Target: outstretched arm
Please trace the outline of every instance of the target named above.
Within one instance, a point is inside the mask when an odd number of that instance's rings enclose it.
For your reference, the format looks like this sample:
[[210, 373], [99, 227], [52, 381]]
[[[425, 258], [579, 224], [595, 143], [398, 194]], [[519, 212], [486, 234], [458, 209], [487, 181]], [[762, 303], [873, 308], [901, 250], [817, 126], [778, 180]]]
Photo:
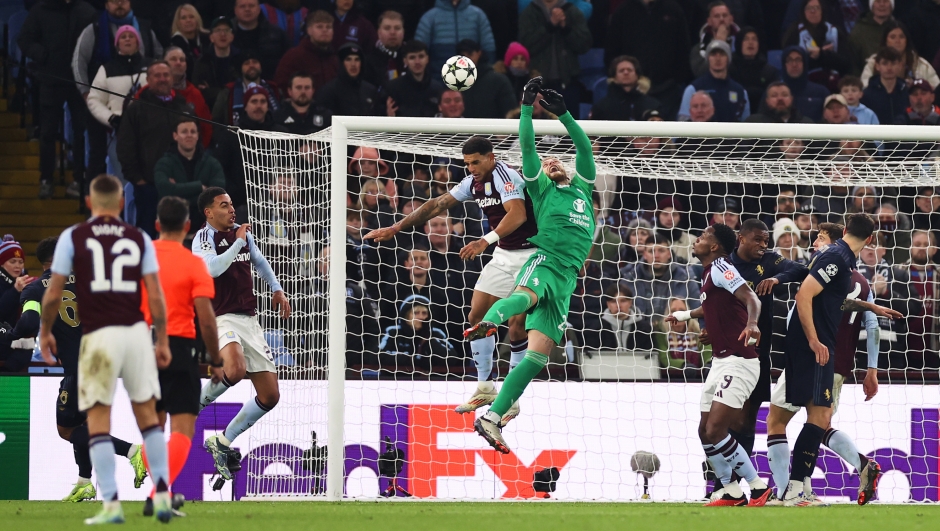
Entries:
[[363, 240], [373, 240], [380, 242], [389, 240], [402, 230], [406, 230], [416, 226], [421, 227], [429, 220], [447, 211], [454, 206], [458, 204], [458, 200], [449, 192], [431, 200], [424, 204], [407, 216], [390, 227], [385, 227], [373, 230], [363, 236]]
[[525, 85], [520, 113], [519, 132], [519, 141], [522, 154], [522, 160], [523, 178], [527, 180], [534, 180], [541, 170], [541, 164], [536, 149], [534, 130], [532, 122], [533, 107], [543, 79], [539, 76], [532, 79]]
[[596, 171], [592, 146], [590, 140], [583, 130], [567, 109], [562, 94], [550, 89], [541, 90], [543, 98], [539, 103], [542, 107], [556, 115], [564, 125], [576, 148], [576, 169], [579, 176], [589, 183], [593, 184], [596, 176]]

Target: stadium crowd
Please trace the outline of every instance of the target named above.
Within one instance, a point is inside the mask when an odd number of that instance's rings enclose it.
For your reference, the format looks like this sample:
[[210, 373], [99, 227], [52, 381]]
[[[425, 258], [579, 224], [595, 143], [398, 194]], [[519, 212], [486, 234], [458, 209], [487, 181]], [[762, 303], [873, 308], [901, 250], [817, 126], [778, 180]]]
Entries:
[[[157, 201], [168, 195], [189, 200], [194, 231], [204, 219], [194, 200], [206, 187], [223, 186], [232, 196], [239, 222], [248, 221], [245, 168], [237, 135], [229, 128], [309, 134], [329, 127], [333, 115], [498, 118], [517, 118], [523, 84], [538, 74], [563, 95], [574, 116], [598, 120], [676, 120], [718, 122], [939, 125], [940, 109], [934, 102], [940, 86], [940, 3], [936, 0], [279, 0], [26, 0], [30, 12], [15, 41], [30, 65], [41, 154], [40, 198], [51, 198], [62, 110], [68, 108], [74, 181], [65, 193], [78, 198], [89, 178], [108, 171], [122, 179], [134, 205], [134, 223], [153, 236]], [[722, 140], [639, 138], [597, 140], [598, 148], [640, 158], [697, 157], [720, 151], [730, 157], [830, 161], [831, 172], [848, 175], [844, 186], [800, 186], [674, 181], [605, 175], [593, 202], [600, 229], [571, 305], [568, 360], [575, 344], [591, 350], [639, 349], [659, 352], [661, 367], [699, 370], [710, 358], [696, 321], [668, 329], [662, 319], [671, 312], [698, 306], [701, 269], [690, 251], [695, 236], [716, 221], [737, 227], [744, 218], [761, 218], [771, 230], [770, 248], [799, 263], [809, 262], [816, 225], [864, 211], [878, 218], [877, 245], [863, 252], [859, 267], [872, 284], [878, 303], [898, 308], [908, 319], [884, 323], [882, 368], [940, 368], [940, 339], [936, 232], [940, 227], [940, 198], [934, 188], [886, 189], [851, 185], [851, 171], [856, 164], [901, 158], [925, 159], [937, 156], [937, 144], [841, 141], [722, 145]], [[364, 146], [350, 152], [347, 219], [349, 366], [403, 373], [461, 374], [471, 364], [461, 339], [470, 293], [483, 264], [459, 259], [459, 248], [487, 231], [477, 204], [463, 204], [419, 230], [398, 235], [392, 246], [361, 240], [367, 230], [390, 225], [464, 178], [463, 160], [413, 157]], [[272, 264], [281, 277], [311, 276], [315, 283], [285, 282], [291, 297], [325, 302], [325, 268], [300, 271], [294, 247], [278, 248], [274, 238], [287, 224], [295, 231], [315, 231], [323, 218], [298, 201], [298, 189], [312, 186], [284, 174], [270, 190], [277, 217], [254, 230], [269, 233]], [[0, 320], [13, 326], [24, 273], [21, 247], [11, 238], [0, 245]], [[466, 93], [446, 89], [437, 75], [446, 58], [459, 53], [478, 65], [476, 84]], [[289, 348], [321, 344], [310, 320], [299, 317], [284, 342]], [[584, 76], [589, 57], [602, 57], [604, 74], [592, 83]], [[777, 286], [781, 331], [793, 287]], [[318, 247], [303, 255], [309, 260], [329, 252]]]

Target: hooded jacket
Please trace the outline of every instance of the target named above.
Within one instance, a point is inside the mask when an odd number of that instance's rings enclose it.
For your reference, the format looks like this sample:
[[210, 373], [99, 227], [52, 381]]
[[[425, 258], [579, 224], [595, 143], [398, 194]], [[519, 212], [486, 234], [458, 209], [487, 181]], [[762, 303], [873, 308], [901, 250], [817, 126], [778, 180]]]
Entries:
[[823, 105], [825, 98], [831, 93], [824, 87], [808, 80], [808, 73], [809, 57], [807, 52], [799, 46], [789, 46], [783, 50], [782, 56], [783, 60], [793, 51], [797, 51], [802, 55], [804, 67], [802, 74], [798, 77], [790, 77], [784, 68], [781, 72], [781, 79], [790, 88], [795, 107], [800, 110], [801, 114], [818, 123], [822, 120]]
[[484, 60], [491, 62], [497, 58], [495, 42], [490, 24], [484, 12], [478, 7], [471, 5], [471, 0], [460, 0], [456, 6], [449, 0], [436, 0], [434, 7], [426, 12], [420, 19], [414, 38], [428, 45], [430, 58], [429, 68], [431, 72], [439, 72], [448, 58], [456, 54], [456, 44], [465, 39], [471, 39], [479, 43], [484, 53]]
[[[287, 34], [279, 27], [270, 23], [263, 14], [259, 15], [257, 29], [250, 31], [240, 29], [237, 19], [232, 18], [230, 22], [234, 32], [233, 46], [243, 51], [250, 50], [257, 52], [261, 56], [262, 74], [263, 79], [270, 79], [274, 76], [275, 68], [279, 68], [279, 62], [289, 47]], [[248, 37], [256, 32], [257, 40], [256, 46]]]
[[652, 266], [644, 261], [640, 261], [634, 264], [630, 264], [621, 269], [621, 278], [631, 289], [635, 295], [634, 300], [634, 307], [637, 313], [648, 319], [654, 317], [662, 319], [669, 314], [668, 302], [672, 298], [686, 299], [690, 310], [700, 307], [700, 289], [698, 281], [691, 277], [688, 267], [674, 262], [669, 264], [663, 274], [659, 277], [654, 276]]
[[565, 11], [566, 23], [564, 27], [554, 26], [550, 21], [550, 14], [541, 0], [533, 0], [520, 14], [519, 40], [530, 52], [530, 67], [539, 70], [547, 80], [556, 80], [567, 83], [580, 73], [579, 55], [587, 52], [592, 44], [592, 37], [586, 21], [578, 8], [562, 0], [555, 6]]
[[417, 81], [409, 71], [403, 75], [389, 82], [386, 90], [387, 96], [392, 98], [398, 106], [397, 116], [420, 117], [434, 117], [437, 112], [441, 94], [445, 88], [441, 81], [434, 76], [434, 72], [429, 65], [421, 81]]
[[[31, 60], [36, 71], [41, 74], [49, 74], [73, 80], [71, 64], [77, 40], [83, 29], [94, 21], [95, 9], [83, 0], [68, 2], [64, 0], [44, 0], [31, 9], [23, 24], [17, 39], [17, 44], [27, 58]], [[64, 83], [49, 78], [49, 83]]]
[[[779, 70], [768, 63], [766, 53], [760, 48], [756, 57], [748, 58], [743, 55], [739, 47], [734, 50], [729, 67], [729, 77], [742, 85], [747, 93], [752, 113], [758, 112], [766, 87], [771, 82], [779, 78]], [[743, 36], [755, 30], [749, 28], [742, 28], [738, 35]]]
[[371, 83], [363, 79], [363, 69], [356, 78], [352, 78], [343, 66], [340, 66], [338, 75], [323, 86], [316, 94], [316, 101], [335, 115], [362, 116], [371, 116], [385, 114], [385, 102], [379, 99], [377, 88]]
[[638, 87], [628, 91], [609, 78], [607, 94], [593, 106], [591, 113], [591, 119], [595, 120], [640, 121], [644, 112], [651, 109], [658, 109], [661, 104], [658, 100], [641, 92]]

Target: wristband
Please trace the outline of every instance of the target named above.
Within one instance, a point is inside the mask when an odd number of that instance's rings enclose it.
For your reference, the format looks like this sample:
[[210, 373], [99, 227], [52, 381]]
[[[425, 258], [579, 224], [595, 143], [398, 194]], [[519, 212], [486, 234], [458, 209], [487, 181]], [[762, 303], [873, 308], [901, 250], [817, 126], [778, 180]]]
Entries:
[[401, 231], [401, 227], [399, 223], [395, 223], [390, 227], [394, 232], [396, 234], [400, 232]]
[[689, 321], [691, 318], [691, 311], [675, 311], [672, 315], [677, 321], [682, 322]]
[[224, 366], [224, 360], [219, 360], [221, 361], [217, 364], [213, 362], [210, 359], [209, 364], [209, 366], [215, 368], [219, 368]]
[[492, 244], [496, 243], [500, 240], [500, 236], [494, 230], [484, 235], [482, 239], [486, 241], [488, 244]]

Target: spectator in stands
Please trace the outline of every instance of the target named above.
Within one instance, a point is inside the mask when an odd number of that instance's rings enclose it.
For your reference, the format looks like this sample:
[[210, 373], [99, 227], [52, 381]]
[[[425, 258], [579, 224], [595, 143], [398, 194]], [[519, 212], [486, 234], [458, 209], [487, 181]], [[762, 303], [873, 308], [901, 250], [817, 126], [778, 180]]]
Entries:
[[938, 299], [940, 295], [940, 271], [935, 260], [937, 251], [936, 236], [931, 232], [917, 230], [912, 233], [910, 259], [906, 264], [909, 268], [911, 285], [913, 285], [915, 297], [923, 302], [923, 312], [919, 314], [909, 314], [908, 321], [910, 334], [908, 340], [909, 368], [923, 368], [927, 366], [936, 369], [938, 365], [937, 361], [938, 339], [940, 319]]
[[209, 38], [212, 46], [208, 47], [198, 60], [194, 69], [192, 81], [202, 92], [207, 105], [214, 109], [219, 94], [223, 87], [237, 79], [240, 66], [236, 62], [239, 54], [231, 48], [234, 37], [230, 20], [224, 17], [219, 17], [211, 23]]
[[381, 157], [379, 151], [375, 148], [366, 146], [362, 146], [356, 149], [347, 167], [348, 173], [348, 180], [347, 191], [354, 196], [358, 196], [362, 185], [366, 180], [373, 179], [387, 180], [391, 177], [389, 165]]
[[791, 25], [783, 40], [783, 46], [798, 46], [807, 52], [808, 60], [804, 66], [809, 78], [825, 86], [832, 86], [831, 79], [851, 72], [854, 55], [843, 27], [825, 20], [821, 0], [803, 0], [803, 7], [799, 20]]
[[932, 186], [921, 186], [917, 191], [917, 195], [914, 201], [915, 210], [912, 217], [913, 228], [921, 230], [932, 231], [940, 229], [940, 195], [937, 194], [937, 190]]
[[262, 69], [262, 76], [266, 79], [277, 79], [275, 69], [279, 67], [279, 62], [288, 50], [288, 38], [285, 32], [279, 27], [270, 23], [262, 14], [260, 6], [260, 0], [235, 0], [235, 16], [232, 20], [234, 35], [234, 45], [243, 52], [251, 50], [258, 54]]
[[712, 214], [708, 226], [718, 223], [722, 223], [736, 230], [740, 227], [740, 223], [741, 209], [739, 200], [732, 197], [720, 197], [712, 201], [711, 210]]
[[299, 45], [287, 51], [280, 60], [274, 80], [280, 86], [287, 84], [291, 75], [296, 72], [305, 72], [312, 75], [314, 82], [314, 90], [318, 91], [329, 81], [335, 78], [340, 69], [339, 61], [333, 48], [333, 27], [334, 17], [325, 11], [318, 10], [309, 14], [306, 20], [306, 26], [307, 38], [302, 40]]
[[380, 322], [383, 328], [394, 324], [396, 313], [396, 301], [401, 301], [412, 295], [422, 295], [435, 303], [435, 310], [441, 310], [436, 314], [438, 322], [445, 319], [446, 313], [443, 306], [446, 302], [446, 293], [432, 283], [429, 272], [430, 266], [430, 260], [428, 248], [417, 246], [409, 250], [405, 251], [399, 259], [395, 269], [388, 272], [387, 276], [381, 286], [380, 311], [381, 318]]
[[[89, 161], [89, 169], [101, 171], [105, 164], [104, 157], [111, 153], [114, 174], [123, 178], [123, 174], [116, 156], [116, 142], [114, 142], [126, 102], [125, 97], [133, 97], [141, 87], [147, 85], [146, 66], [139, 52], [140, 36], [133, 26], [127, 25], [118, 29], [116, 34], [117, 48], [116, 54], [106, 63], [99, 67], [93, 82], [94, 88], [89, 91], [86, 97], [88, 109], [93, 119], [107, 131], [107, 150], [103, 153], [93, 153], [94, 158], [101, 160]], [[114, 94], [125, 95], [123, 98]]]
[[446, 118], [463, 118], [465, 111], [464, 93], [448, 89], [441, 94], [439, 106], [438, 105], [439, 113], [435, 116]]
[[431, 301], [426, 297], [419, 295], [412, 295], [400, 301], [397, 324], [387, 327], [379, 343], [381, 372], [395, 374], [402, 378], [425, 377], [434, 373], [450, 374], [450, 363], [461, 364], [455, 357], [455, 349], [445, 332], [432, 321]]
[[780, 158], [784, 160], [794, 161], [802, 157], [805, 151], [805, 143], [800, 139], [782, 139], [776, 146], [779, 152]]
[[[460, 308], [469, 306], [473, 287], [482, 268], [481, 258], [465, 261], [458, 254], [466, 243], [464, 238], [454, 234], [450, 216], [446, 213], [426, 221], [424, 230], [430, 250], [429, 255], [431, 267], [429, 275], [433, 284], [446, 290], [449, 298], [449, 306]], [[464, 322], [448, 322], [444, 325], [449, 337], [462, 337]], [[454, 316], [460, 312], [451, 312]]]
[[569, 327], [577, 333], [579, 344], [588, 349], [596, 350], [602, 348], [601, 335], [601, 316], [604, 306], [605, 291], [615, 280], [617, 276], [616, 268], [610, 267], [614, 271], [612, 275], [606, 274], [604, 265], [592, 256], [586, 261], [577, 279], [575, 290], [569, 302], [569, 308], [568, 319]]
[[282, 102], [279, 108], [273, 115], [273, 121], [291, 134], [305, 135], [313, 133], [329, 127], [331, 123], [332, 114], [330, 110], [318, 104], [314, 99], [314, 93], [312, 77], [304, 73], [295, 73], [290, 79], [290, 84], [287, 88], [288, 99]]
[[697, 122], [707, 122], [714, 121], [716, 109], [712, 97], [705, 91], [696, 91], [689, 97], [688, 114], [688, 121]]
[[400, 53], [404, 55], [406, 71], [402, 76], [390, 81], [386, 87], [386, 92], [388, 96], [386, 103], [386, 112], [388, 116], [432, 117], [437, 113], [437, 109], [444, 86], [433, 70], [428, 74], [428, 66], [429, 58], [426, 45], [421, 41], [410, 41], [402, 46]]
[[773, 215], [763, 217], [762, 221], [768, 226], [771, 227], [778, 221], [783, 218], [793, 219], [796, 211], [800, 206], [796, 198], [796, 194], [795, 189], [788, 187], [779, 191], [775, 202]]
[[262, 68], [261, 57], [255, 52], [250, 50], [241, 53], [238, 62], [241, 74], [240, 78], [227, 84], [219, 93], [212, 111], [213, 121], [230, 125], [237, 125], [244, 111], [244, 95], [249, 86], [255, 85], [264, 89], [269, 98], [268, 107], [273, 113], [279, 109], [280, 94], [278, 85], [262, 78]]
[[365, 80], [373, 84], [381, 93], [389, 81], [398, 77], [404, 73], [403, 55], [399, 52], [404, 40], [404, 22], [401, 14], [395, 11], [385, 11], [379, 17], [378, 21], [377, 38], [374, 48], [365, 48], [364, 72]]
[[268, 0], [261, 7], [264, 15], [270, 24], [278, 26], [284, 31], [287, 38], [289, 47], [297, 46], [305, 36], [305, 21], [309, 12], [307, 7], [303, 7], [302, 3], [295, 0]]
[[15, 241], [12, 235], [6, 234], [0, 242], [0, 323], [5, 323], [9, 325], [15, 325], [20, 313], [20, 294], [26, 286], [36, 278], [28, 275], [25, 271], [25, 254], [19, 242]]
[[660, 105], [659, 101], [645, 94], [638, 88], [640, 79], [642, 75], [639, 62], [635, 57], [625, 55], [615, 58], [610, 64], [607, 95], [595, 104], [591, 112], [591, 118], [595, 120], [641, 120], [644, 113], [650, 110], [657, 110]]
[[697, 281], [690, 276], [688, 267], [674, 261], [667, 241], [660, 235], [653, 233], [645, 243], [641, 261], [627, 265], [621, 269], [621, 280], [635, 295], [634, 302], [635, 308], [645, 328], [654, 330], [669, 312], [669, 300], [673, 298], [688, 300], [693, 309], [699, 307], [699, 286]]
[[[244, 163], [237, 134], [227, 128], [219, 136], [216, 150], [214, 154], [221, 164], [226, 178], [226, 189], [231, 197], [238, 223], [247, 223], [247, 192]], [[284, 128], [275, 123], [271, 115], [269, 106], [272, 96], [264, 86], [256, 84], [249, 84], [242, 94], [242, 110], [235, 125], [240, 129], [245, 130], [284, 132]], [[274, 160], [259, 159], [256, 163], [263, 166], [267, 164], [274, 167], [281, 162], [276, 153], [267, 155]]]
[[770, 83], [779, 78], [780, 73], [777, 68], [769, 64], [766, 52], [761, 48], [760, 37], [756, 29], [751, 27], [743, 27], [738, 34], [737, 43], [731, 58], [729, 74], [730, 78], [742, 85], [747, 93], [751, 114], [758, 113], [766, 89]]
[[[674, 323], [670, 325], [661, 320], [653, 334], [655, 346], [659, 353], [660, 366], [664, 368], [682, 370], [684, 378], [702, 378], [701, 369], [711, 361], [711, 346], [702, 344], [702, 331], [698, 319], [692, 319], [685, 322]], [[677, 311], [688, 311], [688, 305], [686, 300], [679, 298], [674, 298], [669, 301], [669, 309], [670, 313]]]
[[851, 75], [841, 77], [839, 84], [839, 92], [847, 102], [849, 110], [851, 114], [850, 122], [866, 125], [879, 125], [878, 116], [870, 109], [860, 102], [864, 94], [864, 87], [860, 79], [857, 76]]
[[789, 88], [794, 101], [794, 105], [800, 112], [804, 116], [815, 122], [821, 121], [824, 100], [829, 94], [829, 90], [822, 86], [809, 80], [805, 67], [809, 56], [804, 49], [798, 46], [791, 46], [783, 49], [784, 72], [781, 79]]
[[122, 116], [117, 137], [117, 154], [125, 180], [134, 184], [134, 201], [137, 213], [136, 225], [154, 238], [158, 236], [154, 227], [158, 197], [154, 181], [154, 169], [157, 162], [168, 150], [180, 113], [188, 110], [188, 103], [172, 89], [173, 78], [168, 62], [157, 59], [148, 68], [146, 73], [148, 85], [138, 93], [138, 98], [129, 103]]
[[363, 79], [363, 52], [359, 45], [354, 43], [346, 43], [338, 50], [338, 57], [341, 65], [338, 76], [325, 84], [317, 93], [317, 101], [336, 115], [367, 116], [382, 114], [384, 110], [384, 105], [380, 105], [379, 95], [376, 87]]
[[710, 95], [714, 108], [714, 121], [723, 122], [735, 122], [745, 120], [750, 114], [750, 105], [747, 92], [743, 86], [728, 77], [731, 55], [730, 46], [723, 40], [713, 39], [707, 48], [708, 71], [703, 75], [692, 82], [685, 90], [678, 114], [678, 119], [683, 122], [690, 119], [690, 105], [693, 94], [700, 91], [705, 91]]
[[385, 188], [377, 178], [363, 179], [357, 203], [352, 207], [359, 211], [362, 219], [363, 227], [367, 230], [374, 230], [379, 228], [392, 226], [395, 222], [393, 198], [388, 195]]
[[[58, 139], [59, 125], [63, 115], [63, 105], [67, 104], [73, 117], [72, 122], [73, 141], [72, 150], [75, 181], [83, 183], [85, 170], [84, 159], [85, 102], [80, 93], [73, 81], [73, 71], [69, 68], [80, 28], [84, 28], [94, 20], [94, 9], [82, 0], [72, 1], [57, 0], [38, 3], [30, 11], [24, 22], [17, 39], [17, 44], [25, 57], [32, 62], [35, 80], [39, 83], [40, 133], [40, 199], [50, 199], [54, 194], [53, 175], [56, 165], [56, 143]], [[68, 196], [77, 197], [81, 195], [81, 184], [72, 186]], [[59, 76], [68, 81], [58, 81]], [[85, 73], [85, 82], [90, 77]]]
[[599, 315], [599, 343], [601, 348], [620, 351], [629, 350], [649, 350], [652, 346], [650, 342], [650, 330], [637, 330], [648, 324], [648, 320], [641, 319], [634, 307], [634, 299], [633, 294], [627, 286], [621, 283], [614, 283], [606, 289], [604, 300], [605, 308]]
[[878, 231], [884, 238], [886, 246], [890, 249], [889, 261], [894, 264], [906, 263], [910, 258], [911, 241], [912, 237], [910, 218], [905, 214], [899, 213], [896, 205], [890, 202], [883, 202], [874, 210], [874, 216], [877, 222], [876, 227]]
[[880, 195], [874, 186], [854, 186], [852, 193], [852, 202], [847, 210], [847, 214], [858, 213], [864, 213], [872, 215], [879, 206], [879, 201]]
[[370, 21], [361, 14], [354, 0], [334, 0], [333, 13], [334, 17], [333, 38], [333, 48], [337, 50], [347, 43], [353, 43], [366, 50], [374, 48], [377, 39], [376, 30]]
[[472, 5], [470, 0], [435, 0], [434, 7], [424, 13], [419, 22], [414, 39], [425, 43], [429, 48], [430, 67], [433, 72], [439, 72], [447, 59], [456, 54], [456, 46], [461, 38], [471, 38], [482, 45], [485, 60], [492, 62], [497, 57], [494, 36], [488, 19], [481, 9]]
[[859, 72], [864, 68], [868, 58], [874, 56], [881, 47], [886, 24], [895, 21], [893, 16], [894, 0], [869, 0], [870, 6], [870, 11], [860, 18], [849, 34], [849, 42], [855, 54], [852, 71]]
[[[901, 17], [907, 24], [911, 31], [911, 39], [915, 47], [926, 57], [935, 57], [940, 51], [940, 32], [935, 31], [940, 25], [940, 4], [933, 0], [919, 0], [916, 6], [908, 12], [907, 16]], [[934, 59], [934, 64], [938, 64], [938, 60]]]
[[734, 17], [726, 3], [721, 0], [715, 0], [708, 4], [708, 11], [705, 23], [698, 32], [698, 41], [692, 47], [690, 55], [690, 64], [693, 75], [697, 77], [703, 76], [709, 69], [707, 48], [712, 41], [722, 41], [729, 45], [729, 49], [736, 52], [740, 46], [740, 28], [734, 21]]
[[646, 219], [640, 218], [636, 218], [629, 221], [624, 230], [624, 242], [625, 244], [621, 250], [621, 262], [630, 263], [635, 263], [641, 260], [644, 254], [646, 245], [653, 233], [652, 225]]
[[159, 200], [167, 196], [177, 196], [189, 202], [191, 224], [193, 233], [206, 220], [202, 210], [198, 208], [197, 201], [199, 194], [208, 187], [226, 187], [226, 181], [221, 164], [212, 156], [205, 151], [200, 140], [200, 131], [195, 120], [187, 117], [180, 117], [172, 134], [174, 144], [157, 162], [154, 169], [154, 182]]
[[845, 124], [850, 123], [851, 117], [851, 113], [848, 107], [848, 104], [845, 99], [841, 94], [831, 94], [824, 102], [823, 123], [832, 124]]
[[896, 117], [903, 114], [909, 103], [908, 87], [905, 81], [898, 76], [902, 61], [901, 54], [892, 47], [884, 47], [878, 52], [876, 69], [878, 73], [871, 78], [861, 101], [875, 113], [880, 123], [885, 124], [894, 123]]
[[630, 55], [637, 58], [652, 83], [648, 95], [658, 99], [661, 104], [660, 110], [667, 119], [674, 118], [682, 97], [684, 88], [692, 77], [688, 57], [691, 48], [689, 26], [685, 13], [676, 0], [624, 0], [611, 15], [604, 61], [609, 62], [621, 55]]
[[494, 70], [505, 75], [509, 80], [513, 88], [514, 99], [517, 102], [521, 101], [524, 85], [531, 79], [539, 75], [539, 72], [530, 68], [530, 55], [527, 49], [521, 43], [515, 42], [510, 42], [502, 62], [497, 61], [493, 66]]
[[800, 231], [793, 220], [786, 218], [781, 218], [773, 225], [773, 242], [774, 246], [773, 250], [778, 253], [786, 259], [802, 264], [808, 264], [808, 255], [805, 249], [799, 245], [799, 237]]
[[910, 105], [905, 112], [897, 117], [895, 123], [903, 125], [936, 125], [940, 124], [940, 107], [934, 105], [935, 99], [935, 94], [933, 88], [925, 79], [918, 79], [913, 82], [909, 88], [909, 101]]
[[[899, 52], [901, 56], [900, 71], [897, 75], [909, 85], [916, 79], [925, 79], [934, 87], [940, 85], [940, 80], [935, 69], [928, 60], [918, 55], [915, 49], [906, 25], [895, 21], [886, 24], [883, 36], [881, 40], [881, 46], [893, 48]], [[877, 53], [868, 57], [861, 75], [862, 82], [867, 86], [870, 82], [871, 77], [877, 72]]]
[[693, 238], [683, 227], [685, 223], [680, 200], [675, 197], [666, 197], [659, 201], [655, 212], [656, 226], [657, 230], [671, 242], [670, 247], [675, 259], [684, 263], [689, 263], [693, 260], [692, 251]]
[[362, 283], [370, 297], [376, 300], [380, 299], [380, 290], [381, 280], [384, 276], [380, 272], [382, 266], [377, 249], [361, 238], [364, 233], [361, 212], [354, 208], [348, 208], [346, 218], [346, 234], [347, 278], [358, 283]]
[[788, 85], [782, 81], [774, 81], [768, 85], [758, 113], [749, 116], [745, 121], [759, 123], [814, 123], [810, 118], [803, 116], [799, 108], [795, 106], [792, 94]]
[[187, 66], [186, 79], [192, 81], [196, 63], [212, 45], [209, 32], [203, 25], [203, 21], [197, 9], [191, 4], [182, 4], [177, 8], [173, 18], [170, 41], [171, 45], [179, 48], [185, 53]]
[[477, 76], [472, 89], [462, 93], [465, 107], [465, 113], [467, 118], [504, 118], [507, 112], [515, 108], [520, 100], [516, 99], [512, 84], [505, 75], [495, 71], [493, 67], [482, 57], [483, 51], [478, 43], [470, 39], [464, 39], [457, 44], [457, 53], [471, 59], [476, 66]]
[[[188, 82], [186, 77], [187, 67], [187, 58], [184, 51], [174, 46], [167, 49], [164, 59], [170, 66], [173, 79], [173, 88], [177, 95], [182, 97], [188, 103], [189, 112], [205, 120], [211, 120], [212, 116], [199, 89], [194, 85]], [[200, 122], [199, 125], [202, 143], [207, 149], [211, 143], [212, 127], [208, 122]]]
[[566, 104], [576, 117], [580, 101], [580, 86], [575, 80], [580, 71], [578, 56], [587, 52], [591, 48], [592, 38], [585, 17], [573, 4], [559, 0], [534, 0], [520, 12], [519, 40], [531, 53], [531, 66], [539, 71], [545, 80], [543, 86], [561, 92], [565, 97]]

